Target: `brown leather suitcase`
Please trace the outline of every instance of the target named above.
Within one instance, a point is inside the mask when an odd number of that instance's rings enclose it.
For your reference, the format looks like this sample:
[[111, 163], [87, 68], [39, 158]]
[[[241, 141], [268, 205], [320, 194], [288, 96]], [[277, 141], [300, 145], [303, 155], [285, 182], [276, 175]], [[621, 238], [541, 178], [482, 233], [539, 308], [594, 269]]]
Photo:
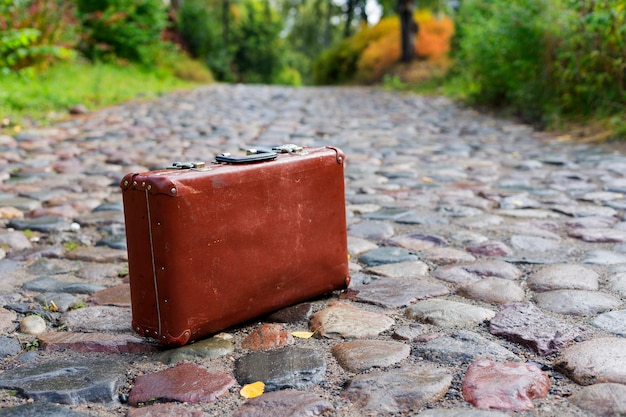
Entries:
[[[343, 168], [346, 157], [338, 148], [305, 148], [299, 152], [258, 154], [242, 158], [221, 156], [222, 163], [210, 163], [204, 167], [197, 163], [177, 163], [170, 169], [125, 175], [121, 182], [127, 238], [133, 329], [140, 335], [157, 339], [162, 345], [181, 345], [267, 313], [334, 290], [345, 288], [349, 283]], [[273, 160], [254, 162], [254, 158], [268, 159]]]

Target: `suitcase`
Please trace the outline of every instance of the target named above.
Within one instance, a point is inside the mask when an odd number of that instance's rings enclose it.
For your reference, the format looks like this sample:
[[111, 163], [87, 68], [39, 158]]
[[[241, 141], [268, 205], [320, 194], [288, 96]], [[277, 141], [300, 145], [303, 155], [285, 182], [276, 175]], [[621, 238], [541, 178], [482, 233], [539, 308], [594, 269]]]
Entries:
[[279, 309], [348, 286], [349, 282], [344, 182], [345, 155], [337, 148], [288, 148], [288, 153], [258, 152], [246, 157], [233, 157], [222, 153], [214, 163], [175, 163], [170, 169], [125, 175], [121, 182], [126, 230], [131, 295], [132, 327], [140, 335], [156, 339], [160, 344], [178, 346]]

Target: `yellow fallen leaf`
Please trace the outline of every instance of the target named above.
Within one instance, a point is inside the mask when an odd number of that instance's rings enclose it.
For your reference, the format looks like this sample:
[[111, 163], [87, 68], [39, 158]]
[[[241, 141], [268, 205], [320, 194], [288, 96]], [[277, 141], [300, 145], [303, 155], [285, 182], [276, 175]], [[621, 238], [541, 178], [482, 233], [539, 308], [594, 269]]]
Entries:
[[258, 381], [253, 383], [244, 385], [240, 391], [240, 395], [245, 398], [249, 399], [257, 397], [264, 393], [265, 383]]
[[292, 335], [293, 336], [297, 338], [306, 339], [311, 338], [314, 334], [313, 332], [305, 331], [297, 331], [291, 333]]

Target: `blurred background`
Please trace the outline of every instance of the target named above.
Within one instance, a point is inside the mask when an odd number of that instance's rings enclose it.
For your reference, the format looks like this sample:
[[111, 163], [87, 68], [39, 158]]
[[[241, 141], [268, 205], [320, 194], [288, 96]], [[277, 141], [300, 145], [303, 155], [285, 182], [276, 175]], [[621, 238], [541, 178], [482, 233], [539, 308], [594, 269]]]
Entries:
[[47, 123], [63, 116], [68, 108], [77, 112], [133, 98], [149, 98], [170, 90], [211, 82], [276, 84], [295, 86], [324, 85], [375, 85], [390, 89], [447, 95], [469, 104], [493, 108], [542, 128], [580, 128], [584, 137], [596, 140], [624, 137], [626, 98], [626, 1], [617, 0], [221, 0], [0, 0], [0, 128], [18, 130], [22, 125]]

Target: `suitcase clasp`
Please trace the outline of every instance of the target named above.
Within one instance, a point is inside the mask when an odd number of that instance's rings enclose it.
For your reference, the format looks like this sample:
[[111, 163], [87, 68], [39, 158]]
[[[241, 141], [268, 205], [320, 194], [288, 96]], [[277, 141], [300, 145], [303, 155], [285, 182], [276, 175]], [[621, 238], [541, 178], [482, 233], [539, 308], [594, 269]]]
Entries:
[[167, 167], [167, 169], [176, 169], [181, 170], [185, 169], [198, 170], [210, 170], [210, 168], [206, 166], [206, 163], [202, 161], [186, 161], [182, 162], [178, 161], [172, 163], [172, 165]]

